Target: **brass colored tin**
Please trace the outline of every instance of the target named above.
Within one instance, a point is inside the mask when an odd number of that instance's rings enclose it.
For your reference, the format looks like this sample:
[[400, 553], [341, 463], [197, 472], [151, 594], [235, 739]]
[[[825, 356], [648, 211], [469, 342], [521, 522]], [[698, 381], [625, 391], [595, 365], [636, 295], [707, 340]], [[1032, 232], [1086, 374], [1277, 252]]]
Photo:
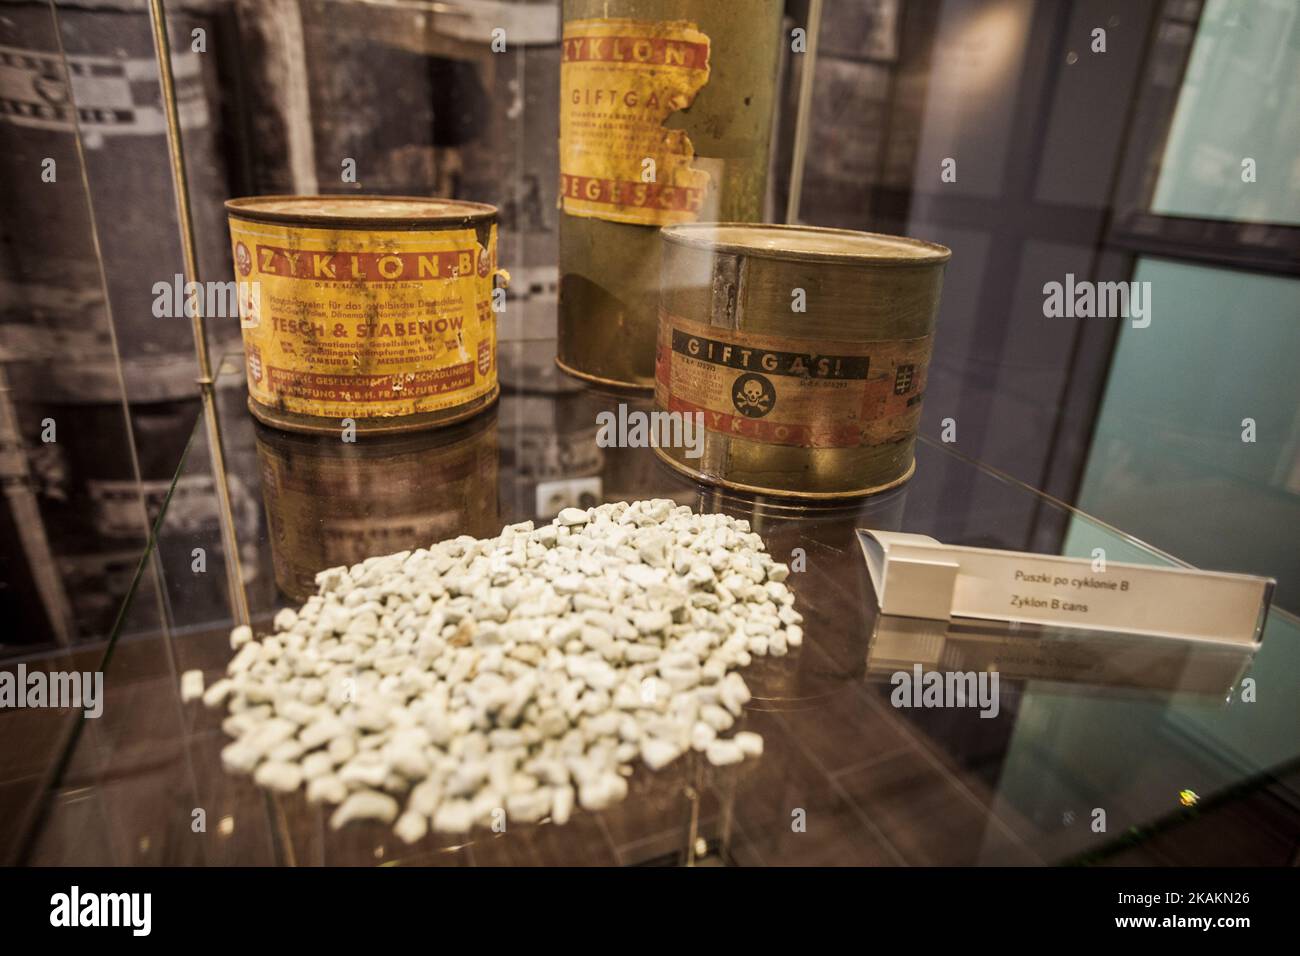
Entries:
[[[783, 11], [781, 0], [565, 0], [561, 73], [559, 366], [570, 374], [605, 386], [652, 388], [657, 293], [660, 270], [659, 227], [668, 223], [705, 220], [759, 221], [763, 214]], [[682, 55], [666, 54], [649, 75], [625, 64], [642, 50], [663, 50], [665, 44]], [[686, 109], [665, 109], [662, 119], [625, 104], [650, 102], [690, 101]], [[654, 161], [653, 182], [647, 183], [647, 162]], [[609, 130], [607, 140], [590, 129]]]
[[663, 229], [663, 268], [656, 367], [656, 410], [701, 416], [705, 430], [702, 457], [687, 458], [687, 448], [660, 447], [657, 451], [668, 463], [698, 479], [742, 491], [810, 499], [827, 499], [874, 494], [906, 482], [914, 467], [913, 454], [948, 248], [919, 240], [836, 229], [736, 223], [696, 223]]
[[501, 525], [498, 492], [499, 458], [497, 416], [493, 410], [470, 421], [429, 433], [369, 436], [355, 443], [340, 442], [336, 437], [288, 433], [257, 425], [255, 435], [276, 583], [285, 596], [300, 602], [316, 592], [315, 575], [326, 568], [357, 563], [368, 557], [419, 548], [463, 533], [480, 537], [497, 533]]
[[356, 432], [394, 433], [448, 425], [482, 412], [497, 399], [496, 317], [492, 295], [498, 278], [496, 208], [486, 204], [412, 197], [333, 196], [270, 196], [227, 201], [248, 380], [250, 410], [261, 422], [292, 431], [336, 434], [350, 423]]

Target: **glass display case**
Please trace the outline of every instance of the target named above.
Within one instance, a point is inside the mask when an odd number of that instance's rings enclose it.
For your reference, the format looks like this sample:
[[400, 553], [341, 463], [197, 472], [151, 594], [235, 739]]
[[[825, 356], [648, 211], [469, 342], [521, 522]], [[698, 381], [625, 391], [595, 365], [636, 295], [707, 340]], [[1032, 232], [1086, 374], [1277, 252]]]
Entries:
[[[1284, 0], [1144, 0], [1117, 8], [1088, 0], [763, 0], [761, 16], [737, 0], [622, 0], [609, 4], [547, 0], [0, 0], [0, 289], [0, 455], [6, 492], [0, 510], [0, 670], [16, 693], [0, 700], [0, 862], [36, 866], [184, 865], [1293, 866], [1300, 860], [1300, 574], [1291, 533], [1300, 514], [1300, 390], [1295, 377], [1300, 259], [1296, 13]], [[661, 770], [624, 760], [625, 799], [570, 816], [400, 838], [389, 820], [330, 825], [332, 807], [229, 770], [227, 712], [197, 699], [226, 675], [237, 625], [265, 635], [318, 592], [320, 571], [611, 503], [653, 499], [745, 522], [788, 575], [803, 642], [741, 668], [751, 696], [733, 730], [761, 734], [762, 754], [728, 766], [691, 747]], [[825, 447], [798, 458], [755, 440], [726, 451], [776, 487], [741, 486], [608, 435], [601, 422], [689, 407], [663, 398], [676, 327], [664, 333], [659, 287], [684, 290], [673, 306], [707, 301], [719, 349], [740, 342], [761, 290], [734, 247], [720, 250], [697, 285], [660, 265], [660, 225], [719, 218], [913, 237], [950, 252], [928, 323], [888, 318], [925, 306], [856, 272], [864, 300], [847, 306], [914, 350], [883, 353], [910, 455], [879, 494], [809, 497], [788, 476], [830, 466]], [[228, 199], [310, 195], [327, 212], [358, 196], [494, 206], [493, 231], [438, 248], [376, 240], [365, 264], [319, 233], [339, 222], [293, 224], [324, 304], [294, 304], [306, 321], [344, 315], [327, 282], [349, 267], [354, 288], [408, 266], [479, 290], [464, 315], [485, 330], [455, 369], [500, 382], [463, 421], [375, 432], [332, 410], [317, 434], [275, 426], [262, 377], [326, 388], [328, 376], [284, 371], [251, 338], [242, 278], [300, 278], [294, 252], [231, 237]], [[1260, 640], [1246, 644], [975, 620], [930, 621], [882, 614], [856, 533], [861, 529], [925, 534], [947, 544], [1166, 568], [1202, 568], [1276, 579]], [[662, 154], [592, 165], [579, 88], [607, 80], [622, 50], [654, 62], [637, 95], [671, 93]], [[814, 306], [780, 285], [780, 318], [755, 325], [764, 354], [825, 358], [805, 340], [830, 310], [814, 297], [836, 283], [795, 256]], [[925, 671], [996, 676], [980, 706], [931, 706], [898, 694], [899, 676]], [[1051, 310], [1049, 284], [1132, 287], [1123, 315]], [[790, 394], [735, 363], [733, 438]], [[870, 361], [838, 320], [836, 347], [869, 375]], [[850, 487], [866, 487], [875, 460], [846, 456]], [[286, 292], [266, 280], [254, 308], [273, 315]], [[77, 678], [77, 700], [23, 693]], [[382, 359], [349, 341], [356, 366]], [[848, 375], [814, 413], [856, 386]]]
[[[344, 445], [334, 438], [293, 436], [261, 426], [243, 409], [242, 363], [236, 355], [221, 366], [222, 430], [227, 459], [243, 470], [232, 486], [243, 588], [255, 627], [313, 591], [316, 571], [459, 533], [481, 534], [589, 501], [667, 498], [698, 511], [746, 517], [778, 559], [807, 558], [792, 586], [806, 622], [806, 644], [786, 657], [761, 659], [745, 673], [754, 696], [742, 724], [765, 738], [764, 755], [753, 766], [714, 767], [694, 753], [655, 774], [638, 767], [625, 802], [603, 812], [457, 837], [435, 834], [408, 846], [379, 822], [331, 830], [327, 810], [298, 794], [274, 795], [222, 770], [220, 715], [178, 697], [177, 673], [196, 668], [217, 679], [230, 657], [228, 628], [211, 620], [217, 564], [196, 572], [184, 488], [211, 469], [204, 428], [195, 427], [150, 544], [154, 575], [139, 582], [121, 619], [131, 620], [135, 603], [161, 604], [171, 625], [165, 635], [118, 634], [106, 663], [103, 717], [80, 722], [27, 847], [30, 862], [49, 864], [549, 865], [701, 863], [792, 865], [1020, 865], [1088, 862], [1186, 865], [1223, 860], [1221, 847], [1232, 846], [1233, 862], [1288, 863], [1293, 844], [1282, 813], [1296, 778], [1276, 773], [1297, 759], [1295, 697], [1245, 704], [1240, 695], [1249, 682], [1291, 681], [1298, 670], [1295, 618], [1274, 611], [1259, 649], [1172, 640], [969, 623], [950, 627], [878, 614], [854, 529], [912, 530], [955, 543], [1084, 555], [1101, 546], [1116, 560], [1177, 566], [1177, 559], [935, 442], [919, 445], [916, 478], [899, 489], [853, 504], [812, 509], [698, 486], [643, 449], [601, 448], [596, 440], [595, 413], [630, 397], [586, 388], [507, 394], [493, 413], [447, 431]], [[1002, 673], [992, 711], [895, 708], [892, 673], [937, 665]], [[544, 342], [509, 345], [521, 361]], [[1253, 825], [1253, 815], [1277, 821], [1277, 829]], [[206, 830], [191, 826], [201, 810]]]

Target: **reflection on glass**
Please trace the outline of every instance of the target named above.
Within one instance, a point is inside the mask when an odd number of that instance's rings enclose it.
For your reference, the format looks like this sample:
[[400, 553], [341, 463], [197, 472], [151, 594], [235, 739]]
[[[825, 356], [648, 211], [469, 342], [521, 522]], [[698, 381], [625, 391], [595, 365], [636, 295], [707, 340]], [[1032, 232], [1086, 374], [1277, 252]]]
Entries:
[[368, 557], [417, 548], [465, 533], [477, 537], [495, 534], [501, 527], [497, 488], [497, 432], [495, 412], [489, 412], [464, 425], [408, 436], [364, 437], [352, 444], [333, 437], [294, 434], [256, 425], [256, 440], [277, 585], [286, 596], [299, 603], [316, 592], [315, 574], [327, 568], [354, 564]]
[[1300, 198], [1293, 166], [1300, 150], [1300, 8], [1291, 0], [1208, 0], [1204, 8], [1181, 89], [1152, 204], [1152, 212], [1169, 215], [1300, 225]]
[[[1122, 328], [1077, 497], [1080, 508], [1199, 567], [1272, 576], [1278, 581], [1274, 603], [1290, 610], [1300, 609], [1300, 555], [1291, 536], [1280, 531], [1300, 526], [1300, 381], [1295, 374], [1295, 356], [1300, 353], [1300, 327], [1294, 314], [1300, 282], [1292, 278], [1147, 258], [1139, 259], [1133, 279], [1150, 284], [1154, 311], [1150, 328]], [[1069, 538], [1082, 544], [1088, 533], [1076, 524]]]
[[1255, 649], [1181, 639], [1069, 630], [1039, 626], [977, 622], [952, 623], [882, 615], [876, 621], [866, 667], [871, 675], [888, 675], [920, 665], [924, 670], [998, 672], [1004, 680], [1037, 680], [1065, 682], [1092, 688], [1132, 688], [1192, 694], [1225, 700], [1253, 661]]

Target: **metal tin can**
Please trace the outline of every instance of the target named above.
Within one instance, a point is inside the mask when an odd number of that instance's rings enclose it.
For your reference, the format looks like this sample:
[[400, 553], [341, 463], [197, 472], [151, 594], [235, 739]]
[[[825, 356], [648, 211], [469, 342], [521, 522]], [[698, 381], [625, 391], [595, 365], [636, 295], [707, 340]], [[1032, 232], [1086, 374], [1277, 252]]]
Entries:
[[747, 492], [815, 499], [868, 495], [897, 486], [911, 476], [915, 441], [948, 248], [919, 240], [844, 230], [797, 226], [701, 223], [663, 229], [663, 269], [656, 362], [656, 410], [698, 416], [705, 434], [700, 457], [688, 459], [686, 447], [657, 447], [660, 457], [698, 479]]
[[565, 0], [560, 76], [560, 277], [557, 363], [568, 373], [604, 385], [652, 389], [659, 255], [658, 228], [667, 224], [717, 219], [758, 221], [762, 219], [780, 44], [781, 0], [755, 0], [742, 4], [700, 0]]
[[452, 424], [484, 410], [497, 399], [496, 328], [493, 295], [497, 275], [496, 208], [483, 204], [430, 198], [346, 196], [271, 196], [227, 201], [248, 381], [250, 411], [264, 423], [294, 431], [338, 433], [342, 420], [351, 420], [358, 432], [399, 432]]

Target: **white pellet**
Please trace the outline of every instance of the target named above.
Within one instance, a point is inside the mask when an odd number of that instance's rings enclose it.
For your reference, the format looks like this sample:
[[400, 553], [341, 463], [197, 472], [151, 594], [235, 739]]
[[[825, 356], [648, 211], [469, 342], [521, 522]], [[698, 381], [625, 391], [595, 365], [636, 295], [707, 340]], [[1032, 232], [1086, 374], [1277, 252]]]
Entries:
[[337, 830], [351, 821], [369, 819], [391, 824], [398, 814], [398, 803], [387, 794], [366, 790], [353, 793], [344, 800], [331, 817], [330, 826]]
[[407, 844], [413, 844], [424, 838], [428, 831], [428, 820], [426, 816], [415, 811], [409, 810], [399, 817], [394, 827], [394, 833]]
[[743, 761], [745, 754], [741, 747], [732, 741], [719, 739], [709, 744], [706, 750], [706, 756], [709, 762], [716, 766], [724, 766], [738, 763]]
[[279, 792], [292, 792], [298, 788], [302, 780], [302, 772], [297, 765], [286, 761], [274, 760], [269, 760], [259, 766], [254, 776], [254, 781], [260, 786]]
[[186, 703], [203, 698], [204, 694], [204, 679], [202, 671], [196, 669], [184, 672], [181, 676], [180, 691], [182, 703]]

